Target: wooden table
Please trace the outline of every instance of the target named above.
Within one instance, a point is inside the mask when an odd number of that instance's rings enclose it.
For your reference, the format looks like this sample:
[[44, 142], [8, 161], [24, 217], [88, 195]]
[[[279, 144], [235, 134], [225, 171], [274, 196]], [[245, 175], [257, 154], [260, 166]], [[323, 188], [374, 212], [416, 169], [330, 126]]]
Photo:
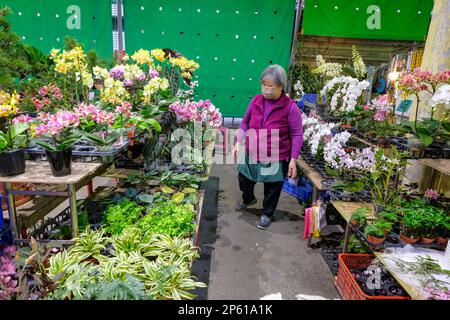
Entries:
[[347, 252], [350, 237], [351, 233], [351, 227], [350, 223], [351, 217], [354, 211], [360, 208], [366, 208], [370, 210], [368, 218], [375, 218], [374, 208], [371, 203], [350, 202], [342, 201], [331, 201], [332, 204], [344, 219], [346, 222], [345, 236], [344, 237], [343, 253]]
[[317, 200], [319, 191], [323, 191], [326, 189], [322, 187], [322, 183], [323, 179], [321, 175], [306, 163], [303, 159], [301, 154], [297, 160], [297, 165], [305, 174], [312, 183], [313, 185], [313, 189], [312, 200], [315, 201]]
[[[78, 234], [78, 216], [76, 198], [76, 191], [90, 182], [93, 178], [106, 170], [112, 164], [92, 163], [86, 163], [72, 162], [72, 174], [61, 177], [53, 177], [50, 166], [48, 162], [40, 161], [26, 161], [26, 170], [23, 174], [7, 177], [0, 177], [0, 182], [4, 182], [6, 186], [6, 195], [8, 207], [8, 211], [13, 233], [14, 239], [20, 239], [20, 233], [21, 227], [18, 219], [17, 210], [14, 199], [14, 195], [25, 195], [54, 197], [59, 197], [58, 202], [68, 196], [70, 205], [72, 218], [72, 233], [75, 238]], [[44, 189], [27, 191], [21, 190], [14, 190], [13, 183], [31, 183], [41, 185], [62, 185], [66, 187], [62, 190], [52, 190]], [[47, 210], [47, 214], [51, 211]]]

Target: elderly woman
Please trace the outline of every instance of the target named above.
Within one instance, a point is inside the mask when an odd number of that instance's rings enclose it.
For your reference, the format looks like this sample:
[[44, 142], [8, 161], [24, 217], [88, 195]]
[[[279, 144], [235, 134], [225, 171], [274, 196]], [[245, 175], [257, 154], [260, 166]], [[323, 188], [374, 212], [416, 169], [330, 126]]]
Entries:
[[[257, 203], [253, 188], [258, 181], [264, 183], [264, 195], [262, 215], [257, 225], [258, 229], [266, 229], [270, 224], [277, 206], [286, 175], [293, 179], [297, 177], [296, 159], [298, 158], [302, 144], [302, 124], [301, 113], [295, 102], [287, 96], [284, 90], [287, 85], [287, 78], [285, 70], [279, 65], [271, 65], [264, 70], [260, 78], [262, 94], [256, 95], [251, 102], [241, 123], [233, 153], [236, 160], [239, 154], [238, 167], [238, 177], [240, 189], [242, 193], [242, 201], [236, 207], [236, 211], [243, 211], [248, 207]], [[245, 153], [239, 152], [241, 144], [245, 137]]]

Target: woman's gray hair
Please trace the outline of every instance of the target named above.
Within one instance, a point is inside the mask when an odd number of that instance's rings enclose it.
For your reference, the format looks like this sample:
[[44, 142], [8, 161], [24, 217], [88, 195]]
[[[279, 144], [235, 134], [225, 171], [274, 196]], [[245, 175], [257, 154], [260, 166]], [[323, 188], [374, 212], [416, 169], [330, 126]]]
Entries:
[[286, 90], [287, 84], [287, 77], [285, 69], [281, 66], [277, 64], [275, 64], [267, 67], [262, 73], [260, 77], [261, 82], [269, 78], [273, 80], [274, 81], [276, 85], [281, 86]]

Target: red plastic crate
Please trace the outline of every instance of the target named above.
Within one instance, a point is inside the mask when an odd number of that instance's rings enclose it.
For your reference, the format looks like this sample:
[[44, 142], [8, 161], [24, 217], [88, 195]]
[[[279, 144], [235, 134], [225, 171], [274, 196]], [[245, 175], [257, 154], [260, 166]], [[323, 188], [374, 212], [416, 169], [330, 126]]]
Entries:
[[338, 259], [339, 261], [339, 267], [336, 282], [336, 286], [343, 300], [410, 300], [410, 296], [369, 296], [364, 293], [352, 275], [350, 269], [367, 268], [375, 257], [374, 255], [366, 254], [348, 254], [344, 253], [339, 255]]

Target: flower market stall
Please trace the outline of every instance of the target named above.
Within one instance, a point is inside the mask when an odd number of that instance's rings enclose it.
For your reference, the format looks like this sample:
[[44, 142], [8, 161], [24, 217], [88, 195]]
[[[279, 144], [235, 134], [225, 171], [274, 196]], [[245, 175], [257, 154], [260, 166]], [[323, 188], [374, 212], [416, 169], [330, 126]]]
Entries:
[[[431, 41], [418, 41], [426, 37], [433, 2], [343, 6], [320, 1], [288, 1], [279, 7], [276, 1], [195, 4], [105, 1], [97, 13], [90, 4], [63, 7], [68, 13], [65, 34], [79, 34], [80, 40], [51, 32], [37, 34], [16, 27], [22, 16], [42, 17], [32, 6], [18, 10], [0, 9], [0, 300], [189, 300], [240, 296], [240, 291], [268, 297], [281, 296], [282, 281], [291, 299], [311, 294], [311, 291], [294, 294], [288, 290], [317, 290], [317, 297], [332, 290], [327, 299], [342, 298], [342, 300], [450, 300], [450, 71], [448, 63], [429, 65]], [[258, 152], [268, 146], [269, 154], [283, 150], [276, 163], [277, 173], [247, 176], [243, 172], [266, 169], [274, 163], [258, 157], [255, 166], [250, 166], [251, 139], [258, 141]], [[364, 61], [380, 61], [382, 54], [368, 60], [358, 45], [370, 47], [374, 38], [380, 46], [395, 46], [378, 66]], [[326, 41], [308, 48], [297, 42], [298, 36], [327, 37], [338, 56], [327, 55]], [[60, 13], [46, 8], [47, 29], [59, 24]], [[258, 181], [264, 183], [262, 209], [253, 188]], [[308, 54], [310, 64], [296, 63], [296, 52]], [[242, 28], [240, 17], [253, 21], [258, 28]], [[235, 127], [235, 117], [242, 115], [243, 134]], [[29, 46], [27, 37], [39, 38], [40, 46]], [[214, 21], [214, 31], [199, 26]], [[259, 80], [255, 70], [267, 66]], [[354, 16], [355, 28], [344, 27]], [[293, 32], [285, 21], [296, 20]], [[416, 19], [417, 29], [406, 22]], [[237, 171], [240, 156], [246, 160]]]
[[[124, 52], [117, 54], [110, 62], [98, 64], [74, 41], [63, 49], [54, 49], [42, 60], [47, 66], [26, 84], [15, 89], [0, 91], [0, 118], [5, 119], [0, 132], [0, 181], [6, 184], [5, 197], [15, 246], [4, 247], [2, 251], [0, 299], [193, 299], [193, 288], [206, 286], [191, 275], [192, 261], [198, 257], [199, 231], [204, 192], [199, 189], [202, 180], [207, 180], [215, 137], [213, 129], [221, 126], [222, 117], [218, 109], [208, 100], [194, 101], [194, 90], [199, 82], [191, 80], [199, 64], [170, 49], [140, 49], [129, 55]], [[185, 142], [178, 159], [172, 158], [171, 148], [181, 141], [177, 137], [192, 133], [198, 140]], [[93, 190], [92, 179], [99, 176], [114, 177], [117, 185]], [[37, 196], [28, 204], [16, 206], [15, 195]], [[14, 190], [16, 183], [35, 183], [34, 190]], [[77, 199], [77, 190], [89, 184], [88, 199]], [[47, 216], [68, 198], [69, 207], [56, 215]], [[30, 287], [31, 278], [36, 285]]]
[[[443, 262], [450, 258], [445, 250], [449, 240], [449, 196], [428, 188], [424, 193], [411, 184], [405, 183], [404, 169], [414, 160], [447, 174], [450, 161], [447, 151], [450, 136], [448, 104], [449, 69], [433, 73], [417, 68], [410, 72], [405, 71], [399, 75], [394, 94], [379, 95], [370, 99], [366, 93], [370, 85], [365, 79], [366, 67], [357, 52], [353, 47], [353, 66], [348, 66], [326, 62], [320, 55], [317, 59], [317, 69], [313, 70], [327, 79], [319, 97], [328, 102], [312, 109], [303, 120], [303, 126], [305, 143], [297, 164], [314, 185], [312, 207], [305, 210], [305, 236], [311, 244], [311, 239], [321, 237], [321, 231], [326, 236], [327, 223], [323, 221], [326, 206], [331, 206], [345, 221], [346, 226], [341, 255], [335, 260], [339, 262], [339, 270], [334, 269], [337, 275], [336, 285], [343, 299], [393, 299], [410, 296], [416, 300], [448, 295], [449, 284], [445, 276], [448, 266]], [[373, 291], [374, 287], [368, 287], [364, 281], [380, 272], [383, 278], [388, 270], [403, 288], [392, 292], [386, 287]], [[415, 95], [418, 111], [411, 121], [396, 117], [395, 110], [400, 101]], [[364, 244], [363, 255], [355, 255], [355, 242]], [[424, 268], [424, 272], [429, 272], [429, 277], [420, 278], [414, 268]], [[427, 111], [421, 114], [421, 108]]]

